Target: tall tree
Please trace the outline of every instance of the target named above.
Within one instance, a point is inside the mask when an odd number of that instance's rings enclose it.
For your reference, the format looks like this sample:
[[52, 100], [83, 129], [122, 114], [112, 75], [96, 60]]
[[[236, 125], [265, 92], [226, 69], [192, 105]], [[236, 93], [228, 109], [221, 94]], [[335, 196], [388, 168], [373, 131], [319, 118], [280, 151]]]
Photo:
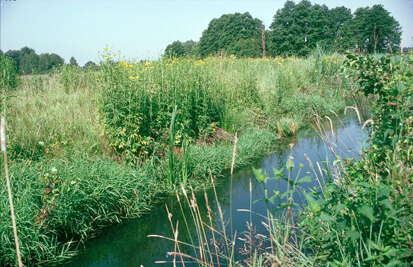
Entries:
[[180, 57], [185, 55], [185, 49], [183, 45], [180, 41], [174, 41], [174, 42], [166, 47], [165, 52], [165, 56], [168, 57]]
[[308, 0], [304, 0], [296, 4], [292, 1], [287, 1], [282, 9], [279, 9], [274, 16], [274, 19], [270, 27], [272, 31], [268, 39], [269, 53], [273, 55], [288, 54], [297, 54], [301, 56], [309, 54], [316, 45], [318, 43], [325, 43], [329, 38], [329, 9], [324, 5], [312, 5]]
[[41, 73], [43, 73], [49, 70], [50, 68], [50, 55], [47, 53], [42, 53], [44, 54], [39, 55], [39, 62], [38, 71]]
[[93, 61], [89, 61], [86, 63], [85, 64], [83, 68], [88, 69], [88, 68], [92, 68], [92, 69], [96, 67], [96, 65]]
[[[202, 34], [199, 44], [199, 52], [201, 57], [205, 57], [211, 54], [223, 52], [240, 56], [244, 56], [246, 55], [256, 57], [261, 56], [261, 29], [263, 25], [260, 19], [254, 18], [248, 12], [246, 13], [226, 14], [217, 19], [213, 19], [209, 24], [207, 29]], [[253, 40], [258, 40], [257, 42]]]
[[329, 37], [328, 46], [333, 47], [337, 51], [343, 51], [343, 37], [343, 29], [347, 24], [351, 22], [352, 18], [351, 10], [343, 6], [331, 9], [328, 13], [328, 31]]
[[400, 44], [401, 30], [400, 25], [382, 5], [375, 5], [371, 7], [360, 8], [355, 11], [354, 17], [345, 29], [346, 41], [348, 45], [353, 47], [356, 45], [370, 53], [383, 52], [389, 52], [389, 45], [393, 51], [397, 50]]
[[194, 53], [194, 49], [197, 43], [192, 40], [188, 40], [188, 41], [182, 43], [182, 45], [185, 51], [185, 55], [193, 55]]
[[21, 60], [20, 65], [20, 70], [22, 74], [31, 74], [38, 73], [39, 71], [39, 56], [35, 53], [33, 52], [29, 54], [25, 54]]
[[52, 53], [51, 55], [50, 53], [49, 60], [49, 69], [51, 69], [59, 66], [64, 64], [64, 59], [58, 55], [54, 53]]
[[72, 56], [69, 61], [69, 64], [73, 66], [78, 66], [78, 64], [75, 58]]

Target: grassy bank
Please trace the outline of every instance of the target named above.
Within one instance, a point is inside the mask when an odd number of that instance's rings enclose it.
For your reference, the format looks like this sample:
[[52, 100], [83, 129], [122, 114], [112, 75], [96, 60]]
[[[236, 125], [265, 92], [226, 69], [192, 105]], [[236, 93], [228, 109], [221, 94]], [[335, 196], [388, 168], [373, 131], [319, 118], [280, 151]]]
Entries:
[[[175, 261], [193, 261], [202, 266], [224, 265], [229, 266], [348, 266], [411, 266], [413, 259], [413, 206], [412, 173], [413, 130], [412, 126], [413, 114], [413, 55], [364, 57], [355, 55], [349, 55], [344, 63], [350, 75], [359, 83], [361, 92], [368, 96], [374, 95], [375, 101], [371, 105], [371, 118], [363, 124], [360, 119], [360, 127], [366, 127], [369, 132], [369, 146], [359, 156], [359, 160], [352, 158], [344, 159], [339, 157], [340, 153], [338, 143], [342, 142], [339, 136], [335, 134], [330, 120], [323, 121], [320, 116], [316, 116], [315, 127], [335, 157], [327, 162], [313, 162], [307, 157], [314, 179], [327, 179], [319, 188], [303, 189], [300, 184], [311, 181], [311, 177], [300, 172], [304, 166], [290, 156], [285, 165], [269, 174], [260, 169], [252, 169], [257, 180], [264, 188], [263, 200], [267, 208], [267, 214], [261, 214], [266, 233], [257, 233], [250, 218], [247, 231], [236, 236], [228, 233], [222, 213], [217, 211], [222, 226], [210, 219], [213, 212], [206, 202], [209, 217], [202, 218], [199, 205], [191, 205], [191, 215], [181, 214], [196, 225], [197, 239], [188, 241], [176, 240], [178, 224], [170, 221], [174, 238], [153, 235], [174, 242], [174, 250], [167, 253]], [[184, 203], [200, 203], [193, 194], [185, 194]], [[280, 181], [288, 182], [287, 190], [280, 192], [277, 187]], [[294, 199], [303, 198], [307, 200], [305, 207], [296, 204]], [[295, 178], [291, 175], [296, 168], [300, 170]], [[241, 255], [237, 255], [236, 248], [240, 247], [242, 243]], [[253, 189], [249, 188], [251, 202]], [[250, 213], [256, 216], [255, 211], [250, 209]], [[268, 190], [275, 185], [276, 190]], [[219, 205], [217, 196], [215, 200]]]
[[[8, 145], [14, 197], [23, 260], [26, 265], [44, 264], [65, 259], [72, 256], [80, 245], [102, 227], [119, 222], [123, 219], [138, 217], [147, 212], [166, 195], [173, 193], [181, 183], [197, 186], [206, 182], [209, 175], [219, 175], [231, 166], [233, 133], [240, 132], [236, 167], [246, 166], [255, 158], [262, 156], [279, 136], [292, 134], [305, 124], [314, 110], [323, 115], [345, 108], [345, 97], [353, 95], [353, 84], [342, 75], [340, 67], [343, 61], [342, 56], [315, 54], [308, 58], [242, 59], [231, 57], [213, 57], [201, 60], [188, 58], [139, 63], [116, 59], [120, 57], [107, 51], [99, 69], [86, 71], [68, 66], [49, 76], [22, 78], [18, 88], [7, 92]], [[0, 193], [0, 236], [1, 240], [0, 263], [6, 265], [16, 263], [6, 191]]]

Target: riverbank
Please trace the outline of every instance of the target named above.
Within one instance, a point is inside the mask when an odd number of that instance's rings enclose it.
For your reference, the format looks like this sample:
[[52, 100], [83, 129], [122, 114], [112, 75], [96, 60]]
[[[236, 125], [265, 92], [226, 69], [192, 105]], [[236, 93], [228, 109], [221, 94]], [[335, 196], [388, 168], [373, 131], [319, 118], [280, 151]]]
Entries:
[[[314, 109], [322, 116], [345, 108], [345, 98], [354, 95], [352, 83], [341, 74], [342, 57], [337, 55], [313, 55], [307, 59], [291, 58], [260, 59], [210, 58], [199, 60], [187, 58], [141, 63], [130, 61], [113, 61], [115, 55], [106, 54], [99, 70], [86, 71], [66, 66], [57, 73], [47, 78], [25, 79], [17, 90], [9, 92], [8, 111], [8, 145], [16, 214], [23, 260], [26, 265], [48, 264], [73, 257], [77, 247], [104, 227], [121, 221], [125, 218], [138, 217], [147, 212], [166, 195], [174, 194], [181, 184], [195, 187], [207, 182], [210, 175], [218, 175], [231, 166], [233, 144], [230, 137], [239, 132], [236, 167], [246, 166], [253, 160], [268, 152], [272, 142], [283, 135], [292, 135], [309, 120]], [[2, 242], [0, 264], [13, 265], [15, 261], [14, 242], [10, 228], [7, 194], [1, 191], [0, 237]]]

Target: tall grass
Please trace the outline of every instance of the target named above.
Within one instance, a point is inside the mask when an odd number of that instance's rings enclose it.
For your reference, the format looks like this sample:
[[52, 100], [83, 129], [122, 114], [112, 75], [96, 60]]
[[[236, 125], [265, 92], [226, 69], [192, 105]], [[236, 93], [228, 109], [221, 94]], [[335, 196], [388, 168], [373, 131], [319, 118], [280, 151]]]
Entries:
[[[6, 92], [8, 100], [9, 149], [12, 160], [10, 170], [15, 191], [15, 206], [24, 263], [49, 263], [71, 257], [80, 245], [102, 227], [119, 222], [126, 218], [143, 216], [162, 195], [171, 194], [182, 183], [197, 190], [208, 184], [210, 174], [220, 176], [231, 167], [233, 145], [221, 135], [240, 132], [235, 167], [246, 166], [254, 159], [265, 154], [279, 135], [292, 134], [310, 118], [310, 111], [315, 109], [324, 114], [343, 108], [349, 86], [348, 81], [340, 76], [340, 56], [330, 55], [327, 60], [310, 58], [306, 59], [292, 58], [240, 59], [233, 57], [212, 57], [200, 60], [187, 58], [138, 63], [133, 61], [118, 61], [107, 51], [106, 58], [96, 71], [64, 66], [58, 72], [45, 76], [24, 77], [17, 89]], [[1, 192], [0, 237], [2, 241], [0, 263], [6, 265], [14, 262], [11, 236], [5, 204], [6, 196]]]

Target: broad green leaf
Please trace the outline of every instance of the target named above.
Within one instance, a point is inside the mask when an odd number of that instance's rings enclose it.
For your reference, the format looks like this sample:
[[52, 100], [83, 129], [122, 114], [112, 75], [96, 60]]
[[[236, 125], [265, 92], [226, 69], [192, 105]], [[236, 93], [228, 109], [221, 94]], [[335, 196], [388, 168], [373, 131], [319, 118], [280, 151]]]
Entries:
[[311, 182], [312, 180], [310, 176], [306, 176], [302, 178], [295, 183], [297, 185], [298, 185], [304, 182]]
[[333, 216], [325, 214], [321, 214], [319, 217], [319, 219], [325, 222], [331, 221], [335, 221], [335, 218]]
[[265, 183], [266, 179], [268, 178], [266, 174], [263, 174], [263, 170], [261, 169], [257, 169], [253, 168], [253, 172], [255, 177], [259, 182], [264, 183]]
[[372, 221], [373, 219], [373, 211], [372, 207], [368, 206], [361, 206], [363, 207], [359, 208], [359, 212], [366, 216], [366, 217]]

